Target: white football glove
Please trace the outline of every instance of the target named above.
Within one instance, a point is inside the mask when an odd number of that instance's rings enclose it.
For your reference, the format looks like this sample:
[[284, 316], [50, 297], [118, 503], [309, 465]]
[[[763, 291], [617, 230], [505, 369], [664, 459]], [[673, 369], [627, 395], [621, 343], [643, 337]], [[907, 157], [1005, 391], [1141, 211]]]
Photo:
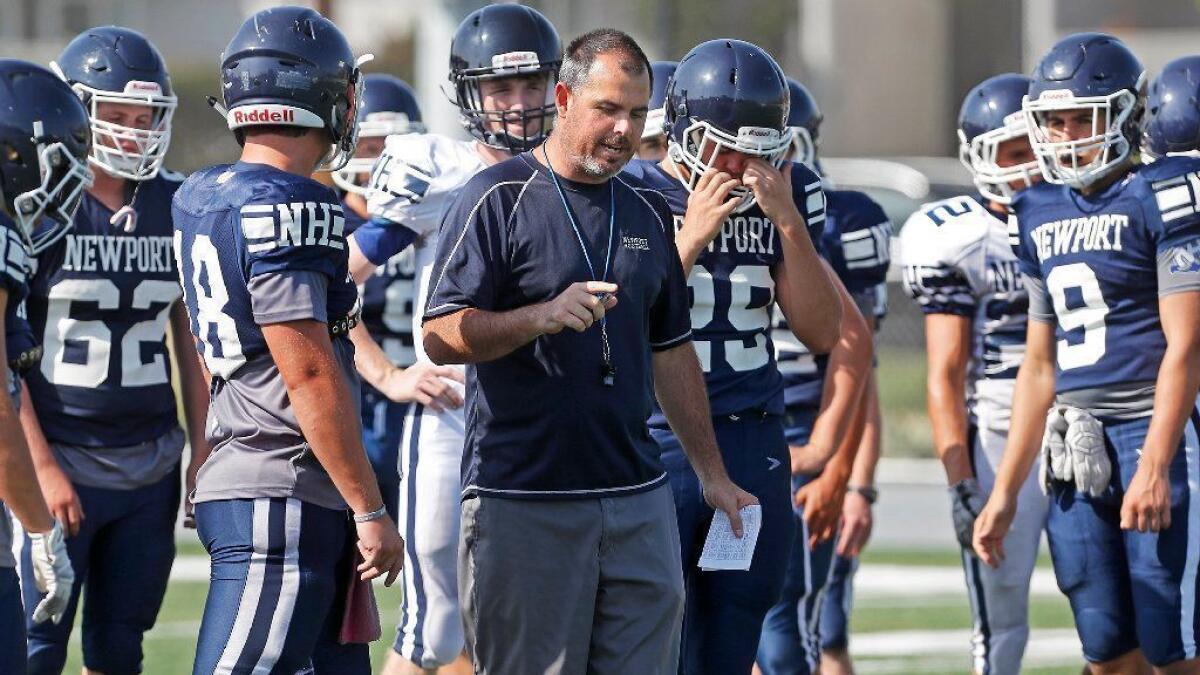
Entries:
[[73, 588], [75, 575], [68, 556], [60, 523], [56, 519], [50, 532], [42, 534], [28, 533], [36, 589], [45, 595], [34, 610], [32, 617], [35, 624], [49, 619], [58, 624], [66, 610]]
[[1069, 454], [1073, 478], [1077, 490], [1097, 498], [1107, 489], [1112, 473], [1112, 466], [1107, 454], [1102, 425], [1096, 418], [1079, 409], [1068, 408], [1065, 414], [1068, 425], [1068, 429], [1065, 435], [1065, 444]]
[[1056, 406], [1052, 406], [1047, 415], [1043, 440], [1043, 448], [1044, 458], [1042, 470], [1043, 474], [1046, 478], [1043, 483], [1043, 491], [1047, 491], [1050, 484], [1050, 479], [1056, 479], [1068, 482], [1072, 480], [1072, 464], [1065, 442], [1065, 437], [1069, 424], [1063, 413], [1063, 408]]

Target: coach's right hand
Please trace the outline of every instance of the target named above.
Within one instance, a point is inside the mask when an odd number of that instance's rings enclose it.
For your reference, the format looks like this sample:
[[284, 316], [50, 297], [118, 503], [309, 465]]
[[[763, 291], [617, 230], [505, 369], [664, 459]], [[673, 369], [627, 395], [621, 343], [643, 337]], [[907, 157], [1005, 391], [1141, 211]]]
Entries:
[[603, 318], [606, 312], [616, 306], [618, 285], [612, 283], [591, 281], [573, 283], [553, 300], [541, 305], [540, 330], [541, 334], [557, 334], [567, 327], [581, 333]]
[[85, 517], [80, 500], [70, 480], [58, 465], [39, 467], [37, 474], [44, 498], [53, 517], [61, 523], [67, 537], [78, 535]]
[[403, 564], [404, 543], [395, 524], [387, 514], [379, 518], [364, 522], [355, 522], [358, 539], [357, 546], [364, 560], [357, 568], [364, 582], [387, 574], [384, 585], [390, 587], [402, 570]]

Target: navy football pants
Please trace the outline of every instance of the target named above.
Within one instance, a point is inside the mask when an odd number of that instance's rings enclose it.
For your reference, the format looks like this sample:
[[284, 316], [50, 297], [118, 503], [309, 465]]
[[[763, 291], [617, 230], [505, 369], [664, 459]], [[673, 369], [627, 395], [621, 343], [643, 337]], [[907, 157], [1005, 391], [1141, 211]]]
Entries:
[[1200, 605], [1197, 601], [1200, 566], [1200, 409], [1195, 410], [1186, 424], [1180, 445], [1169, 468], [1171, 527], [1155, 534], [1119, 529], [1121, 501], [1134, 475], [1151, 418], [1103, 423], [1107, 452], [1114, 467], [1109, 489], [1097, 499], [1076, 492], [1073, 485], [1057, 483], [1053, 486], [1047, 531], [1057, 583], [1070, 602], [1086, 659], [1093, 662], [1108, 661], [1140, 646], [1150, 663], [1160, 666], [1200, 656], [1197, 646], [1200, 635]]
[[368, 648], [366, 644], [339, 645], [337, 640], [352, 561], [353, 529], [345, 511], [327, 509], [290, 498], [260, 498], [204, 502], [196, 505], [197, 531], [212, 561], [211, 580], [199, 636], [193, 675], [210, 675], [215, 672], [242, 675], [256, 674], [369, 675], [370, 669]]
[[71, 599], [61, 622], [32, 623], [31, 614], [41, 598], [32, 581], [34, 577], [27, 535], [21, 555], [22, 576], [31, 582], [22, 587], [27, 617], [29, 675], [59, 675], [65, 666], [68, 643], [82, 591], [84, 600], [81, 642], [85, 667], [111, 675], [135, 674], [141, 672], [143, 634], [152, 628], [163, 601], [175, 553], [174, 528], [179, 508], [180, 480], [178, 467], [156, 483], [131, 490], [112, 490], [74, 484], [85, 515], [79, 533], [66, 539], [67, 549], [76, 577]]
[[[801, 510], [789, 508], [790, 521], [795, 532], [783, 589], [777, 602], [766, 615], [758, 648], [757, 661], [764, 675], [808, 675], [817, 672], [820, 656], [822, 629], [821, 625], [823, 599], [834, 556], [835, 539], [828, 540], [813, 548], [808, 545], [808, 531]], [[789, 409], [785, 421], [786, 440], [789, 444], [802, 445], [807, 444], [817, 413], [816, 409], [797, 407]], [[792, 495], [815, 476], [792, 476], [791, 481]]]
[[[24, 613], [22, 607], [21, 590], [16, 569], [8, 567], [0, 567], [0, 673], [16, 673], [21, 674], [26, 672], [26, 638]], [[0, 517], [9, 517], [1, 509]]]
[[673, 433], [664, 429], [651, 429], [661, 448], [675, 500], [686, 592], [686, 605], [681, 644], [680, 672], [687, 675], [749, 673], [755, 659], [764, 617], [779, 597], [792, 544], [793, 528], [789, 484], [789, 459], [780, 416], [747, 415], [717, 417], [712, 421], [728, 473], [735, 484], [756, 496], [762, 505], [762, 524], [750, 571], [700, 571], [697, 565], [713, 514], [702, 495], [702, 488]]

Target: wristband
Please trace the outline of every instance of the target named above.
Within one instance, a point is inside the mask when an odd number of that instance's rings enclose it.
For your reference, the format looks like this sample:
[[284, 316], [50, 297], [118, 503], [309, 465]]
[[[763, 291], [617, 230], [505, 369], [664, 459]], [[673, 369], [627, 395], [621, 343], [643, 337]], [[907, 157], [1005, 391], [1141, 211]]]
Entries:
[[365, 514], [353, 514], [353, 521], [356, 523], [363, 523], [377, 520], [386, 516], [387, 514], [386, 506], [383, 506], [376, 510]]
[[871, 505], [875, 504], [878, 498], [878, 491], [874, 486], [847, 485], [847, 491], [859, 494], [862, 497]]

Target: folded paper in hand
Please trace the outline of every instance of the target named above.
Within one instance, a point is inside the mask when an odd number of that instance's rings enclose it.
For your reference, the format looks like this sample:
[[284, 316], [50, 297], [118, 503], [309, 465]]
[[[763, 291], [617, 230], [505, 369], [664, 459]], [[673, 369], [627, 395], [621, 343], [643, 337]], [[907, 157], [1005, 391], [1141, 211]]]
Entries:
[[727, 513], [720, 511], [716, 511], [709, 530], [698, 565], [702, 571], [735, 570], [749, 570], [752, 562], [761, 524], [761, 506], [756, 504], [743, 507], [740, 511], [743, 527], [743, 535], [740, 539], [734, 535]]

